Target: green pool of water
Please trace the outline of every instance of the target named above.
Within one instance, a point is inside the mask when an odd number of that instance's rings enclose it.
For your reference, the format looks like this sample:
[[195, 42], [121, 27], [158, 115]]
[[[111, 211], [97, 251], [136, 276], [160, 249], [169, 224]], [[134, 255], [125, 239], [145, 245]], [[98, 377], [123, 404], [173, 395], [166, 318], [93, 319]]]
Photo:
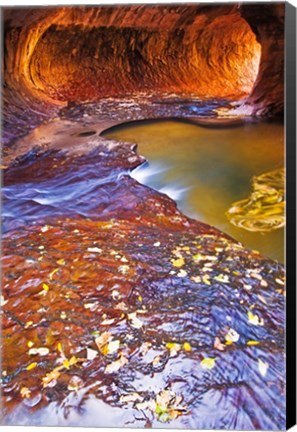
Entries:
[[248, 197], [251, 191], [251, 181], [252, 177], [284, 166], [284, 129], [282, 124], [276, 123], [246, 123], [237, 127], [211, 128], [175, 121], [151, 121], [120, 126], [104, 133], [106, 138], [138, 143], [138, 153], [146, 157], [148, 161], [148, 166], [138, 169], [134, 175], [140, 182], [148, 185], [169, 195], [176, 200], [179, 209], [189, 216], [214, 226], [229, 234], [248, 247], [259, 251], [264, 255], [282, 262], [284, 261], [284, 229], [278, 229], [269, 233], [250, 232], [232, 225], [228, 220], [225, 213], [234, 202]]

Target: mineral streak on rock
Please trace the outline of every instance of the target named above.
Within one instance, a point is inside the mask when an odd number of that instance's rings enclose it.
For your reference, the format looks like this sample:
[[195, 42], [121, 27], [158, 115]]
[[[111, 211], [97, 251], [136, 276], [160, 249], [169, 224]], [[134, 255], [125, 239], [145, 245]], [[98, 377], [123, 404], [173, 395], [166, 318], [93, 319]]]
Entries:
[[[214, 228], [185, 217], [168, 197], [139, 184], [129, 176], [129, 171], [145, 161], [130, 144], [110, 142], [98, 136], [102, 129], [130, 119], [169, 116], [194, 118], [192, 106], [209, 115], [215, 106], [246, 97], [258, 112], [276, 113], [282, 110], [281, 77], [270, 100], [270, 85], [275, 86], [282, 59], [275, 58], [272, 83], [265, 76], [267, 61], [284, 5], [275, 4], [259, 18], [258, 6], [208, 6], [204, 5], [172, 6], [73, 7], [26, 9], [5, 9], [4, 162], [4, 227], [8, 232], [3, 236], [2, 333], [3, 424], [18, 424], [105, 426], [163, 426], [202, 429], [285, 429], [284, 336], [284, 270], [282, 266], [245, 247]], [[177, 93], [174, 103], [165, 96], [173, 92]], [[204, 106], [196, 101], [198, 97], [209, 102]], [[258, 72], [260, 49], [262, 54]]]

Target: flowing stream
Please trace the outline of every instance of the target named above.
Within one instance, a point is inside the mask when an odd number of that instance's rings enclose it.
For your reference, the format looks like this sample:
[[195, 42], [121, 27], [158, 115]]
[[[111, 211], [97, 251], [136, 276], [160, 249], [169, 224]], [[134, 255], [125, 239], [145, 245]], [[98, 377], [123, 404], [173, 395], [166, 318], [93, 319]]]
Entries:
[[175, 200], [180, 210], [187, 215], [216, 227], [227, 233], [248, 247], [259, 251], [264, 255], [284, 263], [284, 229], [280, 228], [267, 232], [252, 232], [232, 225], [226, 216], [226, 212], [234, 202], [248, 198], [252, 190], [251, 181], [253, 177], [284, 167], [284, 130], [282, 124], [269, 122], [249, 123], [234, 127], [214, 128], [204, 127], [177, 121], [148, 121], [119, 126], [108, 130], [103, 135], [108, 138], [138, 143], [138, 153], [145, 156], [148, 163], [136, 169], [132, 174], [138, 181], [166, 194]]

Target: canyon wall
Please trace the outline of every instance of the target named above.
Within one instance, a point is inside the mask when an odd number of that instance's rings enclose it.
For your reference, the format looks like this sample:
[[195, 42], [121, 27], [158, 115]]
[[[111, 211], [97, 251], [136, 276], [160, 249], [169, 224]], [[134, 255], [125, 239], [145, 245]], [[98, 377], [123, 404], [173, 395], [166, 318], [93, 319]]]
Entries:
[[268, 5], [240, 5], [236, 4], [216, 5], [195, 4], [187, 5], [150, 5], [85, 7], [4, 8], [4, 120], [20, 129], [31, 128], [51, 115], [67, 102], [79, 102], [96, 101], [103, 97], [125, 97], [141, 93], [161, 95], [171, 93], [185, 96], [192, 95], [203, 99], [212, 98], [228, 99], [233, 101], [244, 100], [256, 114], [274, 115], [283, 111], [284, 33], [283, 29], [284, 15], [284, 3], [275, 3]]

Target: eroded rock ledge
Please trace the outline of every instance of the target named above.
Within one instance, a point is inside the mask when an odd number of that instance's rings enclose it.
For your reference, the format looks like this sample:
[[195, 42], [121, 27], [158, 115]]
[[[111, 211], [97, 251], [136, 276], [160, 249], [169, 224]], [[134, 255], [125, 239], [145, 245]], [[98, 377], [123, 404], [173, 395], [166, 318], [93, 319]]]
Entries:
[[[2, 330], [3, 334], [3, 423], [8, 424], [76, 425], [93, 426], [162, 426], [202, 429], [281, 429], [285, 427], [284, 338], [284, 274], [282, 266], [251, 251], [217, 230], [183, 216], [168, 197], [139, 184], [125, 173], [142, 161], [125, 143], [98, 144], [88, 155], [67, 157], [64, 152], [50, 152], [15, 163], [5, 174], [6, 194], [10, 192], [17, 202], [18, 185], [25, 188], [28, 203], [26, 216], [30, 217], [32, 207], [35, 219], [29, 224], [12, 229], [3, 238]], [[55, 187], [56, 196], [69, 183], [76, 196], [68, 202], [40, 202], [30, 203], [30, 190]], [[78, 194], [80, 178], [85, 182], [85, 189]]]
[[8, 8], [4, 8], [5, 35], [4, 39], [5, 69], [4, 113], [6, 142], [54, 115], [63, 103], [71, 101], [79, 102], [96, 101], [105, 96], [115, 97], [141, 93], [154, 93], [160, 95], [174, 92], [181, 96], [190, 95], [202, 98], [226, 98], [237, 101], [246, 98], [245, 103], [249, 107], [249, 112], [260, 115], [276, 115], [283, 111], [283, 41], [284, 3], [275, 3], [270, 5], [227, 5], [214, 7], [210, 5], [136, 6], [106, 7], [80, 7]]

